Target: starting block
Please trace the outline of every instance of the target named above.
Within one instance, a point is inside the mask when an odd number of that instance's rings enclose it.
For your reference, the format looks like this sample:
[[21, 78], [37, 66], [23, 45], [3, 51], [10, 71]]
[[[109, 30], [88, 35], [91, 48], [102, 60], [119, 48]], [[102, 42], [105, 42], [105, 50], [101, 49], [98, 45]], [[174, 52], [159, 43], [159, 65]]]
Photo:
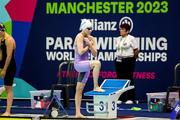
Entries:
[[106, 91], [102, 92], [90, 91], [83, 94], [86, 96], [93, 96], [93, 103], [86, 103], [86, 109], [88, 113], [93, 113], [95, 118], [117, 118], [117, 102], [120, 96], [125, 92], [129, 90], [134, 89], [134, 86], [130, 86], [130, 80], [122, 79], [105, 79], [101, 85], [100, 87]]

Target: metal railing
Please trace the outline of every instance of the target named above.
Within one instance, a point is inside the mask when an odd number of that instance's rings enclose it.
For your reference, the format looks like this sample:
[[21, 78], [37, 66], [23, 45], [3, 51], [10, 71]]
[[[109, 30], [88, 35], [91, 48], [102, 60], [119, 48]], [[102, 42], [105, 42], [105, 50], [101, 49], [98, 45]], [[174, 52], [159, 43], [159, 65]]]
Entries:
[[178, 70], [180, 67], [180, 63], [179, 63], [175, 65], [174, 70], [174, 86], [177, 86], [178, 76]]

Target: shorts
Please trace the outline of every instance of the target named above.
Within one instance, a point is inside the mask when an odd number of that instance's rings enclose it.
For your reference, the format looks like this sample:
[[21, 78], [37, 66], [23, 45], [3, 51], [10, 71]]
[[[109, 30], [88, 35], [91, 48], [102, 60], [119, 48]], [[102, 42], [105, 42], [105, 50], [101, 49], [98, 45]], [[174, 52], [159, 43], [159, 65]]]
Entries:
[[80, 72], [79, 73], [77, 81], [79, 82], [86, 83], [90, 74], [90, 70], [91, 70], [90, 66], [90, 62], [87, 60], [83, 60], [85, 61], [76, 61], [74, 64], [74, 68], [75, 66], [76, 71]]

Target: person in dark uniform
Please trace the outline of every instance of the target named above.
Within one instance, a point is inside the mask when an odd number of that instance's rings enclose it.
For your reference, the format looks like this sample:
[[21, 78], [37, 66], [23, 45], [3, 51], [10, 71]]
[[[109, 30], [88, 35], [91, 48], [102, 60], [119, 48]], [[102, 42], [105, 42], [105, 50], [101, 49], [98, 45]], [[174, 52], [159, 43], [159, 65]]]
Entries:
[[15, 52], [16, 45], [15, 41], [12, 36], [9, 35], [6, 31], [5, 27], [1, 22], [0, 24], [0, 69], [1, 69], [0, 73], [0, 77], [1, 77], [4, 79], [4, 83], [5, 89], [7, 93], [7, 104], [6, 111], [1, 115], [4, 116], [10, 116], [11, 114], [11, 108], [13, 101], [13, 91], [12, 84], [13, 86], [13, 81], [16, 71], [16, 64], [14, 56], [14, 52]]

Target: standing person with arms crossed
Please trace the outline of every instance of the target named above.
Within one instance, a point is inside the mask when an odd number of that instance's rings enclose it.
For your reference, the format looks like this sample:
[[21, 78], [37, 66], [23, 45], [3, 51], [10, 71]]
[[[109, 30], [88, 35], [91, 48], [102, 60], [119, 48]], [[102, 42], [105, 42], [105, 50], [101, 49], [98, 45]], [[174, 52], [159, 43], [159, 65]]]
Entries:
[[[119, 25], [120, 33], [120, 35], [117, 40], [116, 47], [116, 53], [115, 66], [118, 80], [119, 79], [129, 79], [130, 81], [130, 85], [134, 85], [133, 74], [135, 67], [136, 58], [138, 58], [139, 49], [138, 48], [138, 44], [134, 37], [133, 36], [129, 34], [130, 30], [130, 25], [126, 23]], [[126, 104], [132, 104], [134, 102], [135, 98], [135, 91], [134, 89], [129, 91], [128, 92], [121, 96], [123, 102], [126, 102]]]
[[4, 80], [5, 89], [7, 93], [7, 104], [5, 113], [2, 114], [2, 116], [10, 116], [11, 114], [11, 108], [13, 101], [13, 91], [12, 84], [13, 86], [13, 81], [16, 71], [16, 64], [14, 56], [14, 52], [15, 52], [16, 45], [15, 41], [12, 36], [9, 35], [6, 31], [5, 27], [1, 22], [0, 24], [0, 68], [2, 69], [0, 73], [0, 76], [5, 79]]
[[99, 74], [101, 66], [101, 64], [99, 60], [88, 60], [90, 51], [93, 56], [97, 56], [97, 51], [95, 38], [92, 35], [91, 37], [92, 27], [92, 23], [88, 20], [83, 18], [80, 27], [80, 31], [77, 35], [75, 39], [75, 59], [74, 66], [77, 72], [78, 70], [79, 74], [76, 87], [75, 102], [76, 110], [75, 117], [78, 118], [85, 118], [85, 116], [81, 114], [80, 109], [82, 97], [82, 93], [89, 76], [90, 72], [90, 70], [93, 70], [93, 74], [94, 90], [95, 91], [99, 92], [103, 92], [104, 90], [99, 87], [98, 82]]

